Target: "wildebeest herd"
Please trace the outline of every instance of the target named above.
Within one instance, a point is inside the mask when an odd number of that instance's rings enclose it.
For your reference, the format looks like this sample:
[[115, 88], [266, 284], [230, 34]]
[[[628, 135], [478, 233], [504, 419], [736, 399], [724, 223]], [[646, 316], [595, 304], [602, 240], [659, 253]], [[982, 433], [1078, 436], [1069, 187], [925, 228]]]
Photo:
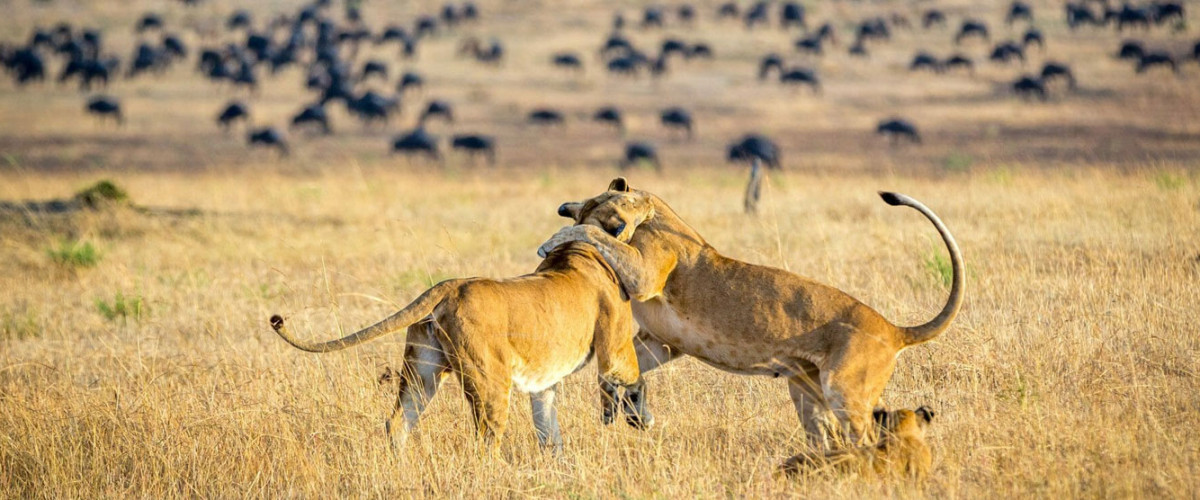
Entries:
[[[310, 100], [297, 103], [288, 124], [265, 124], [254, 121], [254, 109], [246, 100], [234, 99], [212, 113], [220, 129], [244, 128], [248, 145], [275, 148], [284, 156], [290, 151], [288, 132], [336, 133], [327, 107], [337, 104], [365, 126], [391, 123], [403, 103], [420, 98], [416, 92], [427, 87], [426, 76], [413, 68], [424, 43], [433, 38], [458, 37], [456, 54], [485, 66], [500, 67], [511, 54], [501, 39], [465, 34], [459, 27], [490, 22], [484, 12], [471, 1], [444, 5], [435, 12], [410, 19], [368, 23], [353, 1], [341, 9], [330, 0], [316, 0], [297, 9], [261, 19], [247, 10], [232, 11], [205, 41], [189, 43], [178, 26], [151, 11], [129, 20], [138, 41], [126, 60], [107, 47], [103, 30], [64, 21], [50, 27], [36, 27], [25, 42], [0, 45], [0, 57], [9, 75], [20, 87], [41, 83], [55, 66], [59, 84], [76, 82], [83, 93], [106, 88], [124, 79], [147, 78], [181, 64], [192, 66], [198, 77], [255, 95], [272, 92], [271, 82], [289, 68], [298, 67]], [[788, 54], [786, 50], [769, 51], [745, 71], [763, 81], [773, 79], [782, 85], [802, 88], [819, 99], [826, 84], [816, 63], [839, 47], [853, 58], [871, 58], [872, 49], [891, 42], [898, 31], [946, 32], [946, 52], [940, 56], [931, 48], [918, 48], [907, 67], [911, 71], [973, 79], [978, 62], [1024, 68], [1030, 51], [1039, 51], [1043, 62], [1039, 71], [1017, 70], [1006, 91], [1025, 100], [1047, 100], [1057, 93], [1076, 91], [1078, 83], [1070, 64], [1049, 57], [1059, 40], [1050, 40], [1032, 23], [1041, 13], [1023, 0], [1016, 0], [993, 14], [1015, 38], [996, 40], [998, 31], [983, 16], [961, 15], [932, 6], [856, 19], [814, 19], [805, 5], [794, 1], [727, 2], [704, 8], [685, 3], [644, 7], [636, 17], [617, 10], [607, 32], [596, 33], [596, 63], [586, 54], [570, 50], [555, 50], [545, 64], [587, 78], [595, 77], [594, 65], [615, 79], [661, 78], [718, 55], [711, 44], [693, 37], [664, 36], [653, 47], [635, 44], [631, 29], [649, 33], [672, 26], [696, 34], [695, 24], [700, 18], [751, 31], [772, 28], [798, 33]], [[1177, 73], [1184, 60], [1200, 60], [1200, 40], [1186, 54], [1145, 43], [1135, 36], [1155, 29], [1186, 30], [1185, 6], [1173, 0], [1115, 6], [1103, 1], [1083, 0], [1065, 4], [1065, 23], [1070, 30], [1112, 29], [1126, 37], [1113, 52], [1113, 57], [1131, 61], [1137, 75], [1163, 68]], [[499, 146], [496, 135], [470, 129], [443, 139], [427, 130], [431, 119], [454, 123], [456, 104], [442, 98], [428, 98], [412, 128], [391, 139], [391, 152], [441, 161], [443, 146], [494, 163]], [[772, 168], [780, 168], [780, 146], [759, 132], [743, 137], [727, 137], [728, 161], [759, 159]], [[657, 113], [663, 130], [691, 141], [704, 117], [687, 107], [665, 106]], [[644, 163], [661, 169], [663, 160], [652, 140], [631, 139], [615, 162], [624, 168]], [[921, 144], [917, 123], [902, 116], [882, 117], [874, 131], [891, 138], [890, 143]], [[118, 98], [94, 94], [87, 99], [86, 112], [123, 124], [129, 116]], [[525, 111], [529, 126], [562, 127], [578, 113], [553, 107], [537, 107]], [[630, 111], [607, 104], [586, 113], [593, 121], [625, 134]], [[396, 49], [391, 59], [376, 54], [390, 46]], [[380, 92], [374, 82], [393, 86], [394, 92]]]

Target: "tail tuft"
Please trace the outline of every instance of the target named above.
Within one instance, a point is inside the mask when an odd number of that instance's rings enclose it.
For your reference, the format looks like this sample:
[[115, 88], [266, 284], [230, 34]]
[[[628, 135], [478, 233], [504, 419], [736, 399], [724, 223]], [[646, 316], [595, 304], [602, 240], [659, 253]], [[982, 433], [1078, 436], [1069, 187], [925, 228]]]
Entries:
[[284, 325], [284, 320], [281, 316], [276, 314], [271, 316], [269, 320], [271, 326], [276, 332], [282, 329]]
[[892, 206], [899, 206], [903, 204], [901, 200], [897, 194], [892, 192], [885, 192], [881, 191], [879, 194], [884, 202]]

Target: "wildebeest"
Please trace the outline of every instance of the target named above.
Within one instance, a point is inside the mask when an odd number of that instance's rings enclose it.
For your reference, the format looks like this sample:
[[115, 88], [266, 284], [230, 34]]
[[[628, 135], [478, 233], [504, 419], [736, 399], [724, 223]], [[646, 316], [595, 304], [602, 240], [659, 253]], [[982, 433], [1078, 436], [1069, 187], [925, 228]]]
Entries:
[[876, 128], [876, 133], [888, 137], [893, 145], [896, 145], [900, 139], [906, 139], [910, 142], [919, 145], [922, 141], [915, 125], [909, 121], [902, 118], [892, 118], [880, 122]]
[[662, 167], [658, 157], [656, 148], [651, 143], [638, 141], [626, 143], [623, 159], [619, 164], [621, 169], [626, 169], [636, 165], [641, 162], [649, 162], [657, 171], [661, 171]]
[[779, 54], [771, 53], [764, 56], [761, 60], [759, 66], [758, 79], [762, 81], [767, 79], [771, 70], [775, 70], [778, 74], [782, 74], [784, 70], [783, 67], [784, 62], [782, 57]]
[[751, 6], [751, 8], [747, 10], [744, 16], [744, 23], [746, 28], [750, 29], [759, 24], [768, 24], [768, 15], [769, 3], [764, 0], [760, 0]]
[[283, 134], [273, 127], [266, 127], [254, 130], [248, 133], [247, 137], [248, 145], [252, 147], [258, 145], [266, 147], [275, 147], [282, 157], [289, 155], [289, 146]]
[[554, 66], [575, 71], [583, 71], [583, 63], [581, 59], [577, 54], [570, 52], [561, 52], [552, 56], [552, 63]]
[[815, 36], [808, 36], [797, 39], [794, 44], [797, 51], [804, 53], [819, 55], [823, 54], [822, 38]]
[[963, 21], [959, 31], [956, 35], [954, 39], [955, 44], [959, 44], [965, 39], [972, 36], [979, 37], [986, 41], [990, 41], [989, 33], [986, 24], [981, 21], [970, 19]]
[[479, 62], [492, 65], [499, 65], [502, 61], [504, 53], [503, 46], [499, 40], [492, 39], [486, 44], [474, 37], [468, 37], [461, 45], [459, 49], [459, 55], [469, 55]]
[[909, 66], [910, 71], [926, 70], [937, 73], [943, 71], [942, 62], [935, 56], [925, 51], [921, 51], [914, 56]]
[[1039, 78], [1029, 75], [1027, 75], [1020, 78], [1012, 84], [1013, 91], [1019, 96], [1027, 100], [1031, 98], [1036, 97], [1044, 101], [1049, 97], [1044, 84]]
[[419, 127], [409, 132], [396, 137], [392, 145], [392, 151], [395, 153], [400, 153], [408, 155], [418, 154], [422, 154], [434, 160], [440, 160], [441, 157], [439, 152], [436, 138], [430, 135], [422, 128]]
[[852, 56], [859, 57], [868, 57], [869, 55], [864, 43], [860, 40], [856, 40], [848, 49], [848, 54]]
[[664, 25], [664, 14], [660, 7], [649, 6], [643, 9], [643, 16], [640, 27], [644, 29], [652, 27], [662, 28]]
[[1145, 54], [1140, 58], [1136, 67], [1136, 73], [1141, 74], [1152, 67], [1161, 66], [1169, 67], [1174, 72], [1178, 72], [1177, 64], [1172, 56], [1164, 52], [1152, 52]]
[[946, 23], [946, 15], [940, 10], [934, 9], [926, 10], [922, 17], [922, 27], [927, 30], [936, 25], [945, 27]]
[[804, 6], [794, 1], [786, 1], [782, 4], [780, 16], [780, 26], [784, 29], [794, 26], [798, 27], [802, 29], [807, 29]]
[[1148, 30], [1151, 26], [1152, 14], [1147, 8], [1135, 8], [1126, 3], [1118, 12], [1116, 16], [1118, 31], [1123, 31], [1127, 26], [1132, 27], [1141, 27]]
[[731, 162], [740, 161], [750, 162], [757, 158], [767, 165], [769, 169], [781, 169], [781, 157], [779, 148], [774, 142], [764, 136], [756, 134], [748, 134], [738, 141], [729, 145], [728, 150], [727, 160]]
[[1167, 1], [1165, 2], [1155, 2], [1150, 6], [1152, 17], [1155, 23], [1160, 25], [1170, 20], [1175, 20], [1181, 23], [1184, 21], [1184, 9], [1182, 4], [1174, 1]]
[[1142, 42], [1135, 40], [1125, 40], [1122, 43], [1118, 51], [1117, 56], [1120, 59], [1125, 59], [1140, 60], [1146, 52]]
[[1024, 51], [1021, 45], [1009, 41], [997, 44], [993, 49], [989, 57], [990, 60], [995, 62], [1006, 63], [1016, 60], [1023, 62], [1025, 61]]
[[164, 25], [162, 18], [158, 14], [152, 13], [146, 13], [140, 18], [135, 26], [135, 30], [137, 33], [141, 33], [151, 29], [162, 29]]
[[1043, 67], [1040, 74], [1043, 83], [1047, 84], [1052, 80], [1060, 78], [1066, 79], [1069, 88], [1073, 90], [1076, 86], [1076, 80], [1069, 66], [1065, 64], [1056, 62], [1046, 62]]
[[96, 115], [101, 120], [107, 117], [113, 117], [117, 124], [123, 124], [124, 118], [119, 101], [114, 98], [107, 96], [95, 96], [88, 100], [86, 107], [86, 111], [90, 114]]
[[677, 128], [684, 130], [689, 140], [693, 137], [693, 120], [691, 114], [685, 109], [678, 107], [672, 107], [662, 111], [660, 118], [662, 124], [666, 129]]
[[418, 122], [423, 125], [427, 119], [434, 117], [439, 117], [448, 123], [454, 123], [453, 109], [451, 105], [445, 101], [436, 99], [429, 102], [419, 118]]
[[359, 78], [360, 81], [364, 81], [372, 75], [377, 76], [386, 81], [388, 78], [388, 67], [385, 62], [377, 60], [368, 60], [363, 65]]
[[807, 85], [817, 94], [821, 94], [821, 87], [819, 79], [813, 70], [805, 68], [797, 68], [791, 70], [785, 71], [781, 73], [779, 79], [781, 83], [795, 85]]
[[390, 118], [391, 114], [399, 110], [399, 101], [394, 98], [388, 98], [378, 94], [373, 91], [368, 91], [356, 99], [352, 100], [347, 103], [347, 110], [357, 117], [365, 123], [377, 121], [387, 122]]
[[252, 24], [252, 16], [248, 10], [240, 9], [230, 14], [226, 22], [226, 28], [229, 30], [233, 30], [250, 28]]
[[592, 117], [593, 121], [608, 124], [612, 126], [620, 132], [624, 132], [624, 127], [622, 115], [619, 109], [609, 106], [611, 107], [602, 107], [595, 112]]
[[1097, 17], [1089, 7], [1083, 2], [1078, 3], [1068, 2], [1065, 7], [1066, 11], [1066, 19], [1068, 26], [1072, 31], [1081, 25], [1088, 24], [1095, 26], [1103, 25], [1103, 21]]
[[246, 105], [239, 101], [231, 101], [222, 111], [217, 118], [218, 124], [224, 129], [228, 129], [235, 122], [239, 120], [246, 122], [249, 117], [249, 111]]
[[943, 64], [944, 69], [948, 71], [961, 68], [966, 69], [973, 74], [974, 72], [974, 64], [972, 60], [964, 55], [960, 54], [955, 54], [945, 60]]
[[538, 125], [556, 125], [561, 126], [565, 124], [564, 114], [556, 110], [548, 109], [542, 108], [544, 109], [537, 109], [529, 113], [528, 120], [531, 124]]
[[489, 136], [469, 134], [467, 135], [455, 135], [452, 139], [451, 147], [455, 150], [462, 150], [472, 157], [483, 154], [487, 159], [489, 164], [495, 165], [495, 153], [494, 138]]
[[112, 74], [118, 69], [119, 61], [115, 58], [107, 58], [105, 59], [71, 59], [64, 67], [57, 81], [62, 83], [74, 77], [79, 77], [81, 90], [90, 90], [94, 81], [98, 80], [103, 87], [107, 87]]
[[681, 23], [688, 24], [693, 23], [695, 16], [695, 10], [693, 6], [685, 3], [679, 6], [677, 10], [677, 15]]
[[1042, 32], [1037, 29], [1031, 28], [1024, 33], [1022, 40], [1022, 44], [1024, 48], [1028, 48], [1031, 44], [1037, 44], [1040, 49], [1045, 50], [1045, 41]]
[[290, 127], [294, 128], [315, 125], [319, 126], [323, 134], [329, 134], [332, 132], [328, 115], [324, 107], [319, 103], [315, 103], [304, 108], [290, 120]]
[[692, 45], [684, 56], [689, 59], [696, 58], [712, 59], [713, 55], [712, 49], [707, 43], [699, 42]]
[[740, 17], [740, 10], [737, 2], [729, 1], [718, 6], [717, 15], [719, 19], [732, 18], [736, 19], [736, 18]]
[[424, 80], [420, 74], [411, 71], [407, 71], [402, 75], [397, 87], [398, 92], [404, 93], [411, 88], [422, 88], [424, 84]]
[[1033, 11], [1030, 5], [1020, 0], [1014, 0], [1011, 4], [1006, 17], [1006, 23], [1010, 25], [1014, 23], [1017, 20], [1023, 20], [1032, 23], [1033, 21]]

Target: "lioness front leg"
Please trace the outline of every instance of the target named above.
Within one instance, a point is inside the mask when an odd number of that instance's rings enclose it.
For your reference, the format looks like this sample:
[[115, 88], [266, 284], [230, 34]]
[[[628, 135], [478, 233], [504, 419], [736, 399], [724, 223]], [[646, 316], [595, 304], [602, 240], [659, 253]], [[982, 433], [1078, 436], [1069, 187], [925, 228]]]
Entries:
[[557, 455], [563, 452], [563, 443], [555, 403], [557, 384], [537, 393], [530, 393], [530, 398], [533, 422], [539, 443], [544, 447], [550, 448], [553, 453]]
[[637, 248], [622, 242], [606, 233], [601, 228], [587, 224], [564, 227], [539, 247], [538, 254], [543, 257], [555, 248], [563, 244], [575, 241], [585, 242], [593, 245], [616, 274], [624, 290], [633, 300], [644, 301], [650, 299], [660, 292], [667, 277], [675, 262], [674, 254], [667, 254], [665, 262], [658, 262], [645, 258]]

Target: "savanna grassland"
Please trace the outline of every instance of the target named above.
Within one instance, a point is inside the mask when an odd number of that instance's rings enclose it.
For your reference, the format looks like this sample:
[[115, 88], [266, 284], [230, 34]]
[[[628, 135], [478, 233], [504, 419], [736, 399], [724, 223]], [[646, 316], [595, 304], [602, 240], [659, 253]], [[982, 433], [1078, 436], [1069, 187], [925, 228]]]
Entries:
[[[1122, 38], [1110, 29], [1066, 30], [1058, 2], [1033, 2], [1048, 48], [1033, 51], [1025, 67], [987, 64], [982, 42], [951, 48], [952, 29], [900, 31], [863, 61], [846, 56], [850, 23], [871, 15], [903, 11], [915, 20], [923, 7], [903, 2], [809, 4], [811, 16], [842, 28], [840, 45], [823, 58], [790, 58], [817, 68], [825, 80], [821, 96], [756, 81], [756, 59], [768, 50], [789, 53], [793, 34], [714, 21], [714, 4], [699, 2], [696, 26], [629, 34], [647, 48], [668, 34], [712, 44], [715, 60], [680, 63], [661, 81], [606, 76], [593, 56], [617, 7], [633, 18], [640, 2], [479, 2], [482, 20], [426, 42], [417, 61], [400, 62], [393, 47], [370, 53], [427, 75], [426, 90], [404, 99], [402, 115], [386, 125], [361, 126], [333, 105], [334, 135], [290, 134], [291, 156], [246, 148], [241, 127], [225, 134], [212, 121], [225, 102], [236, 97], [251, 104], [254, 124], [280, 126], [309, 99], [300, 69], [285, 70], [254, 95], [202, 81], [190, 60], [161, 75], [116, 81], [104, 92], [122, 99], [128, 120], [121, 128], [95, 121], [81, 111], [87, 94], [50, 82], [22, 88], [0, 81], [0, 202], [0, 271], [0, 497], [653, 497], [1191, 497], [1199, 488], [1200, 361], [1200, 68], [1140, 75], [1110, 56]], [[377, 321], [444, 277], [519, 275], [537, 267], [536, 247], [567, 221], [554, 215], [559, 203], [595, 195], [612, 179], [624, 139], [584, 118], [605, 103], [619, 105], [632, 117], [626, 138], [655, 141], [666, 168], [626, 170], [632, 186], [659, 194], [718, 249], [736, 258], [790, 270], [843, 289], [902, 325], [923, 322], [946, 300], [948, 262], [934, 229], [916, 212], [889, 208], [874, 193], [881, 188], [909, 194], [938, 211], [961, 245], [967, 264], [968, 301], [952, 328], [936, 341], [904, 352], [884, 398], [890, 407], [932, 406], [938, 413], [930, 431], [935, 467], [926, 483], [836, 474], [783, 481], [770, 472], [806, 442], [782, 380], [731, 375], [686, 358], [646, 375], [657, 426], [647, 431], [601, 426], [593, 367], [568, 378], [559, 397], [566, 452], [557, 459], [538, 448], [524, 396], [514, 397], [509, 433], [497, 459], [479, 453], [466, 403], [456, 382], [447, 382], [406, 450], [391, 454], [382, 428], [396, 390], [378, 377], [403, 356], [403, 333], [342, 353], [312, 356], [286, 346], [266, 325], [271, 313], [284, 314], [299, 335], [326, 339]], [[194, 48], [222, 42], [221, 19], [241, 4], [215, 0], [188, 9], [174, 2], [37, 2], [1, 1], [0, 42], [23, 42], [32, 28], [64, 20], [105, 29], [107, 47], [126, 58], [138, 38], [130, 28], [142, 11], [154, 10]], [[431, 126], [436, 135], [473, 131], [496, 135], [500, 160], [494, 169], [452, 154], [441, 164], [389, 156], [389, 138], [412, 126], [421, 104], [436, 96], [456, 103], [456, 124]], [[770, 173], [759, 217], [741, 213], [744, 167], [723, 164], [725, 144], [750, 131], [766, 133], [783, 147], [785, 171]], [[1057, 86], [1046, 103], [1026, 103], [1007, 93], [1006, 83], [1050, 58], [1071, 63], [1080, 84], [1075, 93]], [[102, 179], [114, 181], [130, 200], [67, 213], [22, 208], [17, 202], [64, 199]], [[975, 75], [909, 74], [906, 64], [916, 50], [970, 53], [980, 65]], [[502, 39], [509, 54], [495, 70], [454, 56], [460, 38], [469, 34]], [[904, 115], [921, 127], [924, 144], [893, 147], [871, 133], [877, 120]], [[1002, 24], [1003, 5], [947, 0], [952, 27], [966, 14], [990, 21], [997, 39], [1020, 35]], [[438, 7], [367, 0], [364, 7], [374, 30]], [[697, 138], [690, 142], [657, 126], [657, 111], [672, 104], [690, 108], [697, 118]], [[1195, 11], [1187, 32], [1162, 28], [1130, 35], [1178, 53], [1195, 41]], [[568, 127], [549, 131], [524, 125], [524, 113], [539, 105], [567, 110]], [[566, 48], [586, 55], [583, 76], [552, 70], [547, 58]], [[278, 0], [253, 6], [259, 17], [300, 5]]]

